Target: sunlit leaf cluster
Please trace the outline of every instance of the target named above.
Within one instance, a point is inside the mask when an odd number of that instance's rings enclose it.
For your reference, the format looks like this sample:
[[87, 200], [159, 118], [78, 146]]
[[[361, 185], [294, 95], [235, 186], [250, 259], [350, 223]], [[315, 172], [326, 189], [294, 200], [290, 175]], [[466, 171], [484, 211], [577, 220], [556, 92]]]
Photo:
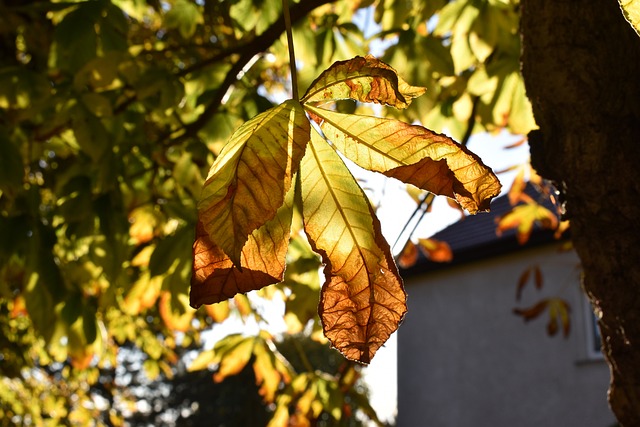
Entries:
[[[126, 365], [159, 382], [178, 384], [190, 351], [203, 349], [202, 332], [221, 322], [257, 322], [262, 330], [269, 325], [255, 301], [261, 298], [285, 304], [287, 329], [322, 341], [316, 316], [320, 290], [319, 261], [305, 242], [296, 238], [275, 248], [276, 269], [288, 265], [281, 283], [260, 292], [256, 299], [237, 294], [232, 300], [195, 311], [189, 307], [189, 282], [192, 270], [192, 242], [199, 235], [197, 201], [210, 167], [235, 129], [267, 110], [291, 88], [280, 1], [98, 0], [63, 2], [6, 2], [0, 5], [0, 47], [4, 55], [0, 70], [0, 303], [2, 356], [0, 394], [1, 420], [12, 425], [67, 422], [72, 425], [119, 425], [144, 416], [145, 382], [122, 373]], [[430, 89], [404, 110], [382, 108], [375, 124], [392, 117], [411, 123], [416, 119], [431, 129], [461, 139], [472, 116], [477, 130], [506, 128], [516, 132], [532, 126], [517, 70], [517, 3], [497, 1], [413, 2], [387, 0], [372, 2], [309, 0], [290, 4], [298, 55], [301, 93], [332, 63], [367, 54], [376, 40], [390, 41], [382, 55], [409, 82]], [[260, 233], [275, 233], [287, 228], [288, 212], [278, 211], [291, 196], [284, 190], [280, 198], [267, 201], [276, 209], [270, 228], [252, 230], [258, 222], [251, 211], [238, 229], [247, 231], [247, 244], [232, 240], [222, 246], [239, 259], [264, 257], [265, 251], [245, 251]], [[291, 407], [316, 399], [335, 402], [335, 393], [291, 374], [281, 376], [274, 401], [287, 389]], [[391, 176], [403, 177], [406, 153], [392, 161], [366, 158], [354, 148], [353, 141], [336, 139], [333, 145]], [[345, 126], [344, 113], [371, 113], [362, 98], [359, 102], [336, 101], [336, 110], [325, 109], [324, 130], [327, 134]], [[252, 370], [258, 388], [273, 390], [275, 369]], [[283, 357], [275, 346], [282, 338], [273, 334], [264, 348], [268, 354]], [[340, 413], [360, 410], [374, 420], [362, 397], [352, 398], [360, 403]], [[301, 222], [295, 199], [291, 202], [293, 234]], [[305, 157], [310, 151], [308, 141], [299, 162], [325, 164]], [[308, 97], [308, 112], [326, 107]], [[291, 410], [299, 416], [315, 417], [314, 410]], [[140, 393], [131, 391], [130, 382], [141, 382]], [[481, 100], [472, 115], [468, 105], [477, 98]], [[284, 176], [294, 169], [292, 164], [283, 166]], [[294, 188], [298, 175], [283, 186]], [[417, 129], [407, 125], [406, 136]], [[40, 407], [22, 402], [43, 402]], [[134, 361], [125, 364], [122, 354]], [[203, 237], [203, 249], [211, 246]]]
[[[397, 43], [386, 50], [383, 59], [393, 66], [402, 66], [403, 75], [411, 81], [418, 81], [431, 89], [406, 114], [410, 120], [419, 120], [431, 129], [439, 132], [445, 130], [456, 139], [462, 140], [467, 132], [489, 131], [494, 132], [505, 129], [515, 134], [524, 134], [536, 127], [519, 70], [520, 40], [518, 33], [518, 1], [489, 0], [477, 1], [454, 0], [450, 2], [443, 1], [427, 2], [380, 2], [387, 10], [393, 8], [393, 14], [382, 12], [380, 5], [377, 10], [380, 23], [388, 37], [397, 36]], [[411, 61], [413, 57], [425, 58], [425, 61]], [[404, 7], [397, 8], [398, 3], [403, 3]]]
[[[349, 359], [367, 363], [398, 327], [406, 312], [406, 296], [388, 244], [382, 236], [380, 225], [367, 198], [336, 150], [361, 167], [399, 179], [431, 193], [451, 197], [472, 213], [488, 209], [489, 201], [501, 191], [497, 178], [476, 156], [449, 138], [417, 125], [409, 125], [398, 120], [335, 112], [321, 107], [343, 99], [407, 108], [414, 98], [424, 93], [426, 89], [409, 85], [391, 67], [371, 56], [336, 62], [315, 80], [300, 101], [288, 100], [243, 124], [232, 136], [212, 166], [204, 185], [199, 206], [199, 220], [194, 252], [194, 272], [192, 277], [191, 302], [196, 309], [202, 304], [219, 302], [240, 293], [282, 281], [285, 268], [286, 247], [290, 238], [294, 201], [297, 195], [304, 231], [314, 251], [321, 255], [326, 281], [322, 288], [318, 312], [328, 341]], [[306, 117], [305, 110], [319, 130]]]

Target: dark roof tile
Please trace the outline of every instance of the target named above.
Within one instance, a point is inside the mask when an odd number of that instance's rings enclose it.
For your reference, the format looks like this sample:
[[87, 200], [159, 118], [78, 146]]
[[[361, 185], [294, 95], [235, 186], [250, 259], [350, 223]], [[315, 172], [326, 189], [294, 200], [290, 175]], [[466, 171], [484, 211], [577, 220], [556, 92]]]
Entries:
[[[525, 245], [521, 245], [517, 242], [515, 229], [506, 230], [499, 237], [496, 232], [498, 219], [512, 209], [507, 195], [495, 199], [492, 203], [490, 212], [480, 213], [476, 215], [468, 216], [440, 231], [431, 237], [447, 242], [450, 246], [454, 257], [452, 263], [436, 263], [429, 260], [421, 254], [415, 265], [409, 268], [401, 270], [404, 277], [429, 271], [446, 268], [463, 263], [487, 258], [520, 249], [554, 241], [553, 231], [543, 229], [536, 224], [529, 240]], [[555, 207], [549, 199], [541, 194], [534, 185], [528, 184], [524, 191], [535, 200], [541, 201], [542, 205], [555, 212]]]

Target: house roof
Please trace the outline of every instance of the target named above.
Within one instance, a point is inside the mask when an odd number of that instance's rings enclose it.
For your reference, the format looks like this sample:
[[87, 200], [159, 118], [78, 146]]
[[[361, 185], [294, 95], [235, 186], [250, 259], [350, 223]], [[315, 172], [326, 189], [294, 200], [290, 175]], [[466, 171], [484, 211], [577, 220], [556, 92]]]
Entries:
[[[556, 241], [553, 231], [542, 228], [536, 223], [529, 239], [524, 245], [518, 243], [515, 229], [505, 230], [499, 236], [496, 232], [498, 219], [512, 209], [508, 196], [505, 195], [493, 200], [490, 207], [491, 211], [467, 216], [432, 236], [435, 239], [447, 242], [450, 246], [453, 253], [453, 260], [448, 263], [441, 263], [430, 261], [421, 252], [418, 260], [413, 266], [401, 270], [404, 277], [410, 276], [430, 271], [444, 269], [464, 263], [480, 260], [531, 247]], [[542, 195], [534, 185], [527, 184], [524, 192], [535, 200], [539, 200], [543, 206], [555, 213], [556, 209], [548, 197], [542, 197]]]

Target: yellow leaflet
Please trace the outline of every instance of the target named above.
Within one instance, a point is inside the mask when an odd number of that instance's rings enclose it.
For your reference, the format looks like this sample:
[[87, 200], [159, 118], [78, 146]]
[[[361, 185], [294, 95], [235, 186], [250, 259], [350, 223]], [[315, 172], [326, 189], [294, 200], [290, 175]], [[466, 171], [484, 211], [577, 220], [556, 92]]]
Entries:
[[367, 364], [379, 348], [397, 328], [406, 310], [406, 296], [388, 245], [381, 236], [380, 227], [364, 194], [338, 155], [317, 133], [313, 132], [307, 152], [301, 163], [301, 184], [305, 230], [315, 251], [320, 253], [326, 266], [325, 273], [327, 280], [322, 289], [319, 310], [325, 335], [347, 358]]
[[275, 216], [277, 210], [283, 203], [285, 194], [291, 186], [292, 176], [297, 170], [309, 138], [310, 125], [299, 102], [290, 100], [259, 115], [245, 123], [237, 130], [214, 163], [205, 182], [199, 204], [199, 219], [212, 242], [222, 250], [236, 266], [241, 267], [241, 251], [250, 234]]
[[488, 210], [491, 199], [499, 194], [501, 185], [493, 172], [483, 164], [480, 158], [450, 138], [430, 131], [422, 126], [412, 125], [393, 119], [343, 114], [323, 109], [307, 106], [308, 110], [324, 120], [322, 129], [328, 139], [348, 158], [363, 168], [382, 173], [433, 193], [454, 198], [472, 214], [480, 210]]
[[342, 99], [352, 99], [362, 102], [369, 102], [387, 105], [397, 108], [407, 108], [410, 104], [412, 99], [421, 95], [425, 92], [426, 88], [412, 86], [399, 77], [395, 69], [370, 55], [363, 57], [356, 57], [350, 60], [337, 62], [327, 69], [313, 82], [302, 100], [303, 104], [318, 102], [324, 102]]

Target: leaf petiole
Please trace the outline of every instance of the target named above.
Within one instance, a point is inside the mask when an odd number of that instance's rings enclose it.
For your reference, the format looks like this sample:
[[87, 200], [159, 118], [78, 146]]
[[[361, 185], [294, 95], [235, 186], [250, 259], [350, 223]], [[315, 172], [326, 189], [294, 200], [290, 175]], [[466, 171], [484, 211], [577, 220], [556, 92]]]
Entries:
[[291, 75], [292, 92], [292, 96], [294, 100], [299, 101], [297, 78], [297, 72], [296, 67], [294, 47], [291, 23], [288, 0], [282, 0], [283, 8], [283, 12], [287, 37], [289, 56]]

